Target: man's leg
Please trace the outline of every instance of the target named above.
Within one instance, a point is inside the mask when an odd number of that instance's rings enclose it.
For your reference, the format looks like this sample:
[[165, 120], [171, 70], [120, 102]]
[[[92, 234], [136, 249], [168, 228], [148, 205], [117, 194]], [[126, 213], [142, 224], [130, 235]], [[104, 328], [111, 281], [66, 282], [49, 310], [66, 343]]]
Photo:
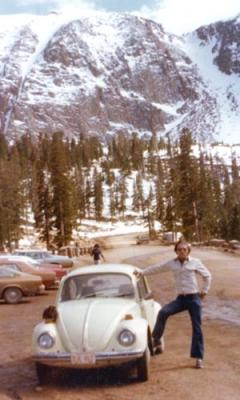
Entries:
[[199, 359], [203, 359], [204, 353], [204, 343], [202, 330], [201, 323], [202, 317], [201, 319], [202, 313], [202, 305], [200, 297], [197, 294], [191, 302], [188, 309], [191, 318], [192, 324], [192, 338], [191, 353], [191, 357]]
[[175, 314], [183, 311], [187, 309], [184, 303], [181, 299], [181, 298], [177, 297], [174, 301], [171, 302], [166, 305], [159, 311], [158, 315], [152, 335], [155, 340], [159, 340], [162, 336], [164, 332], [165, 327], [168, 317]]

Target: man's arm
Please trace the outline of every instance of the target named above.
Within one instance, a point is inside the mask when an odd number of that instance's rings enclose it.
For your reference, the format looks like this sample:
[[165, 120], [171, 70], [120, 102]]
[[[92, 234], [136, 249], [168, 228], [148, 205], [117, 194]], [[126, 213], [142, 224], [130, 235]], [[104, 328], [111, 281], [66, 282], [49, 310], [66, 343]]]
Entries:
[[152, 275], [157, 273], [160, 272], [168, 270], [171, 268], [171, 264], [169, 261], [161, 264], [157, 264], [151, 265], [147, 267], [141, 271], [138, 270], [134, 271], [134, 274], [138, 277], [140, 277], [142, 275]]
[[203, 298], [205, 297], [209, 290], [210, 289], [212, 277], [210, 272], [199, 260], [197, 267], [197, 272], [202, 276], [203, 280], [203, 284], [202, 289], [200, 293], [200, 297]]

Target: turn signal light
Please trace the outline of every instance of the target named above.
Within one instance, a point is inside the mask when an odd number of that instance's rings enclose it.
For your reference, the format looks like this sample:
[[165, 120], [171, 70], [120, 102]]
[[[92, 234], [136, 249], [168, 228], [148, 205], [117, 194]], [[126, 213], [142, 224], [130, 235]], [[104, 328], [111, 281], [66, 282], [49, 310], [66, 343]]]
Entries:
[[130, 314], [126, 314], [124, 317], [124, 320], [132, 320], [133, 318], [134, 317]]
[[58, 314], [57, 311], [56, 307], [51, 305], [52, 306], [48, 306], [43, 312], [43, 314], [42, 316], [45, 322], [48, 323], [55, 322], [57, 319]]

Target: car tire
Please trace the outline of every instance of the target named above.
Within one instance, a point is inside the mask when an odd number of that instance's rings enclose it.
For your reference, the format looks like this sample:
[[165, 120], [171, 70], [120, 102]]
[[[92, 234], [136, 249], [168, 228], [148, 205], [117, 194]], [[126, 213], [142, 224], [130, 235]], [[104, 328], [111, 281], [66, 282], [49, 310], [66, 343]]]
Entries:
[[140, 382], [144, 382], [148, 380], [149, 378], [150, 360], [150, 353], [148, 347], [141, 358], [137, 360], [137, 375], [138, 379]]
[[52, 369], [50, 366], [39, 363], [36, 363], [35, 366], [39, 384], [41, 385], [49, 383], [52, 381]]
[[22, 290], [17, 287], [8, 287], [4, 292], [3, 297], [6, 302], [7, 303], [12, 304], [16, 304], [20, 302], [23, 296]]

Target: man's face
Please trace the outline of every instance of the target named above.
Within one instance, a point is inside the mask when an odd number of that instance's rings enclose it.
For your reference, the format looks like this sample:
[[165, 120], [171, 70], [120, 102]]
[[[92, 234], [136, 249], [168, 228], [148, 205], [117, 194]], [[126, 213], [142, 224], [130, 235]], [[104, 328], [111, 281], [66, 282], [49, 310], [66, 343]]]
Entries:
[[179, 260], [183, 262], [184, 261], [188, 258], [189, 252], [188, 246], [186, 245], [179, 245], [177, 248], [176, 252]]

